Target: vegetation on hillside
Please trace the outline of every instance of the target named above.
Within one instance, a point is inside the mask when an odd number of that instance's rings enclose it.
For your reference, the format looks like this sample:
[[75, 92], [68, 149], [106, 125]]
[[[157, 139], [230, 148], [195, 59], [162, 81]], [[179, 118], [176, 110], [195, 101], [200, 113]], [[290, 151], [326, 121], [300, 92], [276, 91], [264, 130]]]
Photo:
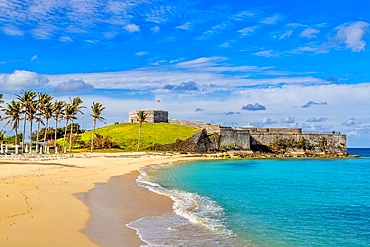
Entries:
[[[145, 150], [154, 145], [155, 144], [165, 144], [174, 143], [178, 138], [183, 140], [188, 138], [199, 131], [199, 129], [184, 126], [176, 125], [165, 123], [143, 123], [141, 135], [140, 146], [140, 150]], [[111, 140], [116, 143], [117, 147], [125, 151], [134, 151], [137, 149], [138, 139], [138, 134], [140, 127], [140, 123], [121, 123], [100, 128], [95, 130], [95, 134], [96, 133], [105, 137], [109, 136], [113, 139]], [[91, 136], [91, 130], [81, 134], [81, 140], [86, 143], [90, 142]]]

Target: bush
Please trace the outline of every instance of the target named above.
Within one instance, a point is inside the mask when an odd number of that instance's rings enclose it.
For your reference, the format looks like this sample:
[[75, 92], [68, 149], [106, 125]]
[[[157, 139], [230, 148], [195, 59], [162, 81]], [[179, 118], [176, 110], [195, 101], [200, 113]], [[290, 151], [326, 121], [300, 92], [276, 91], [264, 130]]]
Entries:
[[[116, 142], [113, 141], [111, 136], [104, 136], [97, 133], [95, 133], [94, 144], [94, 148], [98, 149], [113, 148], [119, 148], [119, 147]], [[85, 148], [91, 148], [91, 140], [85, 144]]]

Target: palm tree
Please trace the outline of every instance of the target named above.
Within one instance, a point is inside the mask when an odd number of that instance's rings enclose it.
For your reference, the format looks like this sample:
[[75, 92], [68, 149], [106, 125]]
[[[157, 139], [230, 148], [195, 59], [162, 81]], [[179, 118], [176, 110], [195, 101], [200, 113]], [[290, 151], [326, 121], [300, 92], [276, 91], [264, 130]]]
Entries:
[[146, 111], [140, 110], [137, 113], [137, 120], [140, 124], [138, 140], [137, 152], [139, 149], [140, 145], [141, 133], [142, 129], [142, 125], [145, 121], [146, 122], [147, 113], [144, 112]]
[[53, 96], [49, 94], [39, 92], [38, 94], [38, 98], [37, 103], [38, 103], [37, 107], [38, 109], [38, 113], [36, 119], [36, 120], [38, 124], [38, 128], [36, 140], [37, 145], [36, 147], [36, 151], [37, 151], [39, 139], [40, 126], [41, 124], [44, 125], [43, 119], [44, 115], [45, 106], [53, 99]]
[[4, 111], [6, 116], [4, 119], [10, 119], [5, 123], [4, 127], [10, 124], [12, 124], [12, 130], [16, 131], [15, 132], [15, 151], [17, 155], [18, 153], [18, 139], [17, 141], [18, 133], [18, 129], [21, 118], [22, 110], [22, 105], [19, 101], [15, 101], [13, 100], [9, 103], [7, 103], [7, 107], [2, 110]]
[[54, 111], [53, 104], [50, 102], [49, 102], [45, 105], [44, 112], [44, 116], [46, 120], [45, 130], [44, 137], [44, 150], [46, 153], [46, 146], [47, 136], [48, 124], [50, 119], [53, 118]]
[[94, 103], [94, 101], [91, 107], [93, 113], [89, 115], [93, 117], [94, 123], [92, 132], [91, 143], [91, 152], [93, 152], [94, 140], [94, 134], [96, 126], [96, 120], [97, 120], [101, 121], [105, 123], [105, 117], [104, 119], [101, 115], [101, 112], [106, 108], [104, 107], [103, 107], [101, 103], [98, 102]]
[[72, 106], [70, 104], [66, 103], [65, 102], [65, 107], [64, 105], [65, 110], [63, 118], [65, 119], [64, 136], [63, 143], [63, 147], [65, 151], [65, 144], [67, 132], [67, 128], [69, 120], [71, 120], [73, 118], [72, 113]]
[[[30, 122], [30, 152], [32, 152], [32, 130], [33, 120], [35, 119], [37, 111], [37, 103], [38, 102], [34, 101], [30, 104], [30, 106], [28, 110], [28, 119]], [[36, 145], [37, 147], [37, 144]]]
[[84, 106], [80, 106], [83, 102], [80, 97], [76, 97], [72, 100], [70, 97], [70, 103], [72, 112], [72, 116], [71, 120], [72, 120], [71, 124], [70, 135], [69, 150], [71, 153], [72, 147], [72, 143], [73, 125], [75, 118], [76, 120], [76, 116], [78, 113], [85, 114], [80, 110], [83, 108], [87, 108]]
[[65, 102], [64, 101], [60, 101], [56, 100], [53, 107], [54, 107], [54, 111], [55, 127], [55, 139], [54, 150], [56, 150], [56, 149], [57, 141], [56, 143], [57, 137], [57, 131], [58, 123], [61, 119], [64, 113]]
[[35, 100], [36, 93], [31, 90], [27, 91], [22, 90], [22, 91], [21, 95], [16, 95], [22, 106], [23, 110], [24, 118], [23, 117], [24, 122], [22, 140], [22, 154], [24, 151], [24, 143], [26, 128], [26, 124], [28, 117], [28, 113], [33, 104], [34, 98]]
[[[3, 94], [0, 94], [0, 103], [1, 105], [2, 104], [5, 102], [1, 99], [3, 98]], [[2, 107], [0, 104], [0, 110], [2, 109]], [[0, 121], [2, 119], [0, 115]]]

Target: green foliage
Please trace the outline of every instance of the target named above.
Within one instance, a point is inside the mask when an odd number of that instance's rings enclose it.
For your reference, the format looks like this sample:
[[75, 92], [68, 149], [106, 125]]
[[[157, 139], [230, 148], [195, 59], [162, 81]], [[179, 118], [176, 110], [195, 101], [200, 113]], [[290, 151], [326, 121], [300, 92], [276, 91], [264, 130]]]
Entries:
[[306, 150], [307, 145], [307, 141], [303, 136], [298, 142], [298, 146], [303, 149]]
[[[108, 149], [115, 148], [120, 147], [116, 145], [118, 144], [113, 141], [111, 136], [105, 136], [95, 133], [94, 144], [94, 149]], [[91, 148], [91, 143], [90, 141], [86, 143], [85, 148]]]
[[[165, 123], [146, 123], [144, 128], [142, 130], [141, 148], [146, 149], [151, 146], [155, 144], [167, 144], [175, 142], [178, 138], [183, 140], [188, 138], [199, 131], [199, 129], [184, 126], [176, 125]], [[131, 151], [136, 150], [137, 146], [137, 134], [140, 127], [140, 123], [119, 123], [121, 124], [116, 124], [97, 129], [94, 132], [100, 135], [112, 137], [112, 141], [116, 143], [122, 149], [127, 151]], [[85, 143], [90, 141], [91, 137], [91, 131], [87, 131], [80, 136]]]
[[[14, 144], [15, 142], [15, 135], [11, 136], [5, 136], [4, 139], [4, 144], [5, 142], [9, 144]], [[22, 139], [22, 134], [18, 134], [17, 141], [19, 145], [20, 143], [20, 142]]]

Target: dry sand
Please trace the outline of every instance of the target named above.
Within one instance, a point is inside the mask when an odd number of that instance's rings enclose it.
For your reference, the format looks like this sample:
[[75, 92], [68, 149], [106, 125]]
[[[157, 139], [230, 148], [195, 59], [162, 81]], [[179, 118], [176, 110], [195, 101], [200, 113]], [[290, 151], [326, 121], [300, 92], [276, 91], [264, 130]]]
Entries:
[[[97, 205], [94, 200], [94, 196], [86, 192], [94, 188], [96, 183], [103, 183], [109, 181], [106, 186], [111, 186], [115, 179], [120, 179], [120, 190], [115, 191], [120, 194], [117, 198], [117, 202], [107, 200], [107, 204], [113, 206], [118, 202], [125, 206], [120, 208], [123, 222], [129, 222], [145, 216], [151, 216], [160, 215], [170, 210], [171, 203], [169, 199], [152, 193], [136, 185], [134, 180], [137, 173], [131, 173], [147, 165], [198, 159], [202, 158], [183, 155], [167, 155], [128, 153], [120, 154], [96, 154], [80, 155], [74, 158], [39, 161], [0, 160], [0, 246], [105, 246], [104, 238], [113, 239], [105, 229], [98, 229], [96, 225], [101, 225], [104, 215], [93, 212]], [[134, 230], [120, 224], [115, 229], [122, 233], [116, 241], [126, 241], [119, 246], [138, 246], [143, 243], [138, 237]], [[115, 197], [113, 190], [110, 198]], [[149, 200], [151, 204], [143, 203]], [[124, 174], [128, 175], [115, 178]], [[147, 205], [158, 205], [153, 207]]]

